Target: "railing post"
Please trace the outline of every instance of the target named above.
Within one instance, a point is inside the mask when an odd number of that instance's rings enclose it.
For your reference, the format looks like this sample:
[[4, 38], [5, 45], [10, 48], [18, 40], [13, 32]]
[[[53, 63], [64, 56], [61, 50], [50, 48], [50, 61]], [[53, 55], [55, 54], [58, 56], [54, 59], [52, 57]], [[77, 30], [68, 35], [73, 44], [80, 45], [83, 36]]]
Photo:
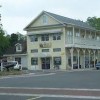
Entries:
[[74, 44], [74, 39], [75, 35], [74, 37], [75, 31], [74, 25], [73, 27], [73, 46]]

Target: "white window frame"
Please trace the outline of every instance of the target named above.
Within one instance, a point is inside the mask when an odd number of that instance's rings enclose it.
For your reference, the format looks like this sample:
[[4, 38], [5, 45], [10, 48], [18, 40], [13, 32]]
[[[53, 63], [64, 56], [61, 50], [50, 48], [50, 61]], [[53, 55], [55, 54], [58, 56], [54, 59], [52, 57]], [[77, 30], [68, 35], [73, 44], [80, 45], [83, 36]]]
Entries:
[[54, 33], [53, 36], [53, 40], [61, 40], [61, 33]]
[[16, 52], [21, 52], [22, 50], [22, 45], [21, 44], [17, 44], [16, 47]]
[[30, 35], [32, 36], [28, 36], [30, 37], [30, 41], [33, 42], [37, 42], [38, 40], [38, 35]]

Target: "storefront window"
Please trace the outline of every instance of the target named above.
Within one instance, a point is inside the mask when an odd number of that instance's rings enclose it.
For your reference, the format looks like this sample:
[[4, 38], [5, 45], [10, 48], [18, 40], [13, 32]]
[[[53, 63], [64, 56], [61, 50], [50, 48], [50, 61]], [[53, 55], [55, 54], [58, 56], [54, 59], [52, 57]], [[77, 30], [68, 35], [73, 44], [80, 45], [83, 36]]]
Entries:
[[31, 58], [31, 65], [38, 65], [38, 58]]
[[54, 65], [61, 65], [61, 57], [54, 57]]

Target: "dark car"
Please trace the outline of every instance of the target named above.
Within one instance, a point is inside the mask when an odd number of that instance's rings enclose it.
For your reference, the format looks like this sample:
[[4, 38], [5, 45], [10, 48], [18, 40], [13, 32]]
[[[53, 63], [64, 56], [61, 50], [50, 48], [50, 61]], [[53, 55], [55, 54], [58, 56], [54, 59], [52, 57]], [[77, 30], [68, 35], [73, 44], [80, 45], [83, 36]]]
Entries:
[[[78, 64], [76, 63], [77, 64], [73, 64], [73, 69], [78, 69]], [[81, 65], [79, 65], [79, 68], [81, 68]]]
[[100, 68], [100, 62], [97, 62], [95, 66], [98, 71]]

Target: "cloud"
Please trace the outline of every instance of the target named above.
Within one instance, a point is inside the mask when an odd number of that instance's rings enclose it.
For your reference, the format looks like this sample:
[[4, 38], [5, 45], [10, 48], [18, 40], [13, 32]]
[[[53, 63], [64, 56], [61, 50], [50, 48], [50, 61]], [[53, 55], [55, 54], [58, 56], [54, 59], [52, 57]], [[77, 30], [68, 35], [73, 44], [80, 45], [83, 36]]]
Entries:
[[23, 30], [24, 26], [25, 28], [26, 26], [32, 19], [31, 18], [21, 17], [3, 17], [2, 21], [4, 30], [6, 30], [8, 34], [19, 32], [23, 34], [27, 33], [24, 31]]
[[69, 17], [75, 19], [79, 19], [85, 21], [86, 21], [87, 17], [91, 17], [95, 16], [100, 17], [100, 0], [0, 0], [0, 2], [2, 6], [2, 8], [0, 8], [0, 12], [2, 15], [2, 22], [5, 30], [6, 29], [10, 35], [11, 33], [15, 32], [20, 31], [24, 33], [23, 30], [23, 28], [43, 10], [44, 10], [54, 13], [64, 16]]

